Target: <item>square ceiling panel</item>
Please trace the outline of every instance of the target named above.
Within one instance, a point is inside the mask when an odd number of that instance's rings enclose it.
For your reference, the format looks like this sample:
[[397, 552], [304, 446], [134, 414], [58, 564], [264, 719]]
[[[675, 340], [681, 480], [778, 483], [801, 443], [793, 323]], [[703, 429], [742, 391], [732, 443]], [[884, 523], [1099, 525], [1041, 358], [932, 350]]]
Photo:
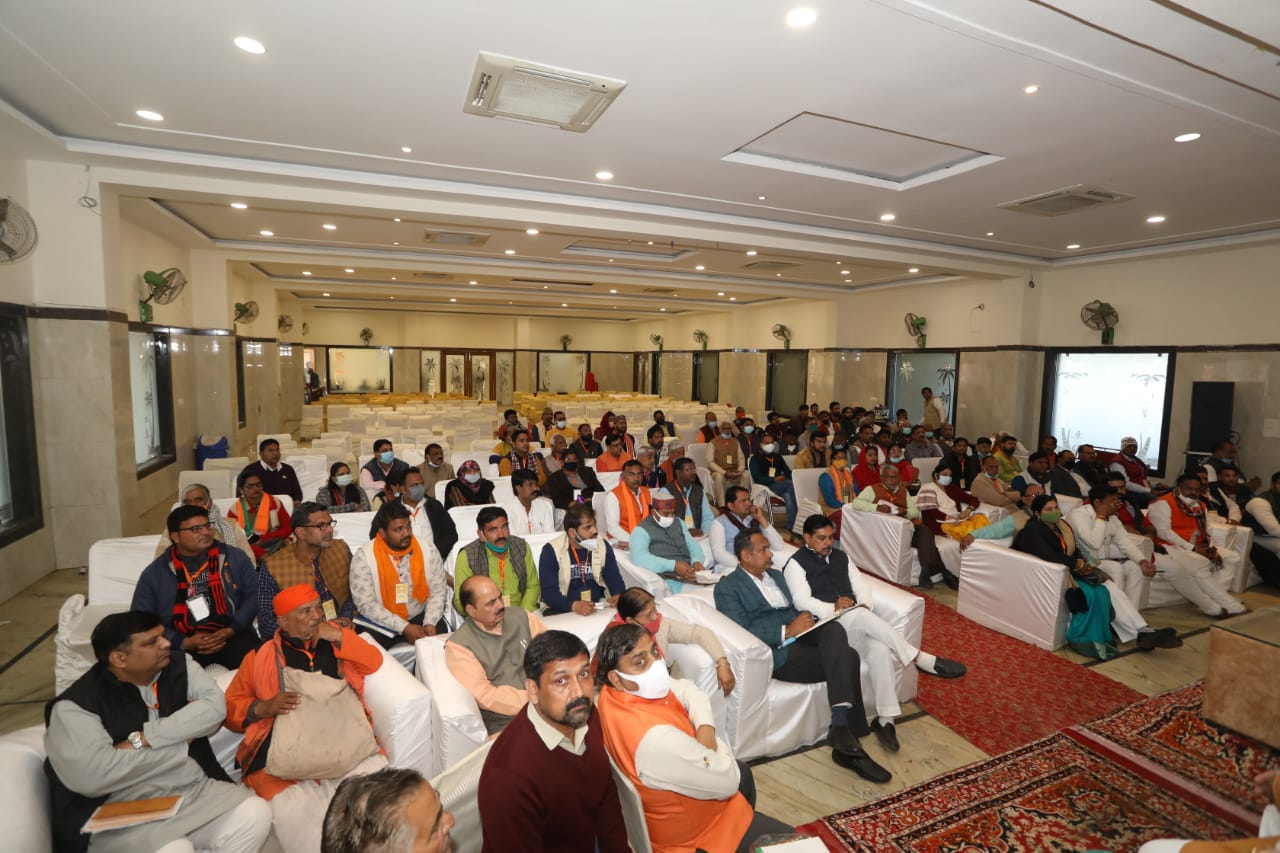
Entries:
[[805, 112], [798, 115], [760, 136], [723, 158], [727, 161], [898, 190], [908, 189], [1000, 161], [1001, 157], [968, 148], [882, 128]]

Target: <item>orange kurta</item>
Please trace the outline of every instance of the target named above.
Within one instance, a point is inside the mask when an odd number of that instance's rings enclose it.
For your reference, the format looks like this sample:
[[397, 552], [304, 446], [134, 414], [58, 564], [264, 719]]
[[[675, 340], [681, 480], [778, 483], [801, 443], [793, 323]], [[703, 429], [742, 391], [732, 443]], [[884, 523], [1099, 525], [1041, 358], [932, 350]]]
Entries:
[[648, 788], [639, 778], [635, 763], [636, 752], [645, 735], [655, 726], [670, 725], [693, 738], [695, 734], [691, 720], [677, 697], [670, 693], [662, 700], [648, 700], [605, 686], [600, 692], [598, 706], [606, 747], [617, 766], [635, 787], [641, 799], [654, 853], [691, 853], [699, 848], [710, 851], [730, 851], [736, 849], [753, 818], [753, 809], [740, 792], [725, 800], [699, 800], [670, 791]]

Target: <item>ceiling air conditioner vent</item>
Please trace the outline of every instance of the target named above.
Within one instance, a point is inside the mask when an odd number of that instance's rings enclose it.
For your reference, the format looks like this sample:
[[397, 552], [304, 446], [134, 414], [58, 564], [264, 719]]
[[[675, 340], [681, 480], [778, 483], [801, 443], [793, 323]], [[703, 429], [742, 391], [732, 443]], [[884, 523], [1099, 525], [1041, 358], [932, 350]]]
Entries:
[[423, 242], [441, 245], [462, 246], [469, 246], [474, 247], [483, 246], [489, 239], [491, 235], [479, 232], [446, 231], [440, 230], [424, 230]]
[[799, 262], [794, 262], [771, 260], [764, 260], [745, 264], [743, 268], [758, 272], [775, 272], [784, 271], [800, 265]]
[[520, 285], [528, 285], [564, 287], [584, 287], [589, 288], [593, 286], [592, 282], [569, 281], [563, 280], [518, 278], [513, 278], [510, 283]]
[[673, 289], [653, 287], [651, 288], [644, 288], [642, 292], [645, 293], [666, 296], [674, 296], [678, 292]]
[[559, 127], [563, 130], [581, 132], [587, 131], [626, 86], [625, 81], [593, 75], [482, 51], [478, 56], [464, 106], [467, 113]]
[[1058, 216], [1103, 205], [1121, 202], [1133, 199], [1132, 195], [1081, 184], [1026, 198], [996, 205], [1000, 208], [1043, 216]]
[[695, 255], [697, 249], [672, 244], [651, 246], [629, 243], [598, 241], [579, 241], [562, 248], [561, 254], [568, 255], [670, 263]]
[[415, 272], [411, 275], [417, 279], [429, 281], [450, 281], [454, 279], [453, 274], [434, 272]]

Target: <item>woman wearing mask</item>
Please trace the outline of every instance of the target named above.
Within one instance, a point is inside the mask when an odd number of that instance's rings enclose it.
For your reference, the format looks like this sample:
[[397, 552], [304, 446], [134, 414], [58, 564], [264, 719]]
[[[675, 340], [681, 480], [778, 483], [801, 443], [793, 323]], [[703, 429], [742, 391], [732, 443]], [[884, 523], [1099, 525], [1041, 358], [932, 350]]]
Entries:
[[904, 444], [894, 441], [889, 450], [886, 462], [898, 468], [902, 482], [909, 487], [919, 485], [919, 470], [907, 460]]
[[830, 465], [820, 476], [818, 481], [823, 513], [834, 521], [845, 504], [852, 503], [857, 496], [858, 489], [848, 462], [848, 448], [832, 449]]
[[853, 468], [853, 476], [856, 488], [859, 492], [879, 482], [880, 454], [877, 445], [869, 445], [860, 451], [858, 464]]
[[945, 460], [934, 469], [931, 483], [925, 484], [915, 497], [923, 522], [938, 536], [947, 536], [957, 541], [962, 541], [974, 530], [987, 526], [990, 522], [986, 516], [976, 511], [980, 505], [980, 500], [970, 493], [963, 490], [955, 480], [953, 467]]
[[494, 503], [494, 483], [482, 477], [479, 464], [470, 458], [459, 466], [457, 478], [450, 482], [446, 489], [445, 507], [481, 505]]
[[[690, 644], [699, 646], [708, 654], [715, 665], [716, 683], [724, 696], [729, 696], [737, 682], [722, 645], [710, 629], [665, 616], [658, 612], [655, 598], [647, 591], [639, 587], [629, 587], [619, 598], [617, 604], [617, 614], [610, 624], [634, 624], [645, 628], [653, 638], [663, 658], [669, 662], [671, 673], [674, 677], [684, 677], [677, 662], [671, 660], [668, 652], [672, 644]], [[710, 685], [699, 684], [705, 689]]]
[[579, 452], [572, 445], [563, 454], [561, 468], [549, 476], [542, 490], [557, 509], [566, 510], [580, 498], [585, 502], [589, 503], [593, 494], [605, 491], [592, 468], [581, 463]]
[[765, 487], [783, 500], [786, 514], [786, 527], [789, 531], [794, 524], [797, 513], [797, 504], [790, 469], [783, 457], [774, 438], [765, 433], [764, 439], [759, 445], [757, 451], [751, 455], [748, 465], [752, 482]]
[[598, 427], [594, 432], [594, 439], [603, 441], [604, 437], [613, 432], [613, 423], [615, 415], [611, 410], [604, 414]]
[[284, 546], [292, 532], [291, 520], [282, 501], [265, 492], [261, 478], [251, 469], [243, 470], [237, 480], [237, 500], [229, 510], [228, 517], [242, 527], [258, 560]]
[[1032, 502], [1032, 517], [1013, 539], [1012, 547], [1045, 561], [1064, 565], [1070, 574], [1067, 602], [1072, 613], [1067, 632], [1068, 645], [1076, 652], [1088, 657], [1106, 660], [1116, 656], [1119, 652], [1112, 643], [1111, 616], [1113, 600], [1104, 583], [1108, 580], [1098, 567], [1090, 565], [1076, 547], [1074, 535], [1069, 525], [1062, 522], [1062, 514], [1054, 497], [1050, 495], [1039, 495]]
[[342, 462], [336, 462], [331, 466], [329, 480], [317, 493], [315, 500], [331, 513], [354, 512], [371, 512], [368, 496], [355, 482], [348, 465]]

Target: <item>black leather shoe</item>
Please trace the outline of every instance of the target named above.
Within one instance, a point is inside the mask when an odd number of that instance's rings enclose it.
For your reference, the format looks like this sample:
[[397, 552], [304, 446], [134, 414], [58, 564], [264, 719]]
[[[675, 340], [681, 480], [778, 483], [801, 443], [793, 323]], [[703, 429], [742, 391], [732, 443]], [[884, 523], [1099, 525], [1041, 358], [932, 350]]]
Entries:
[[849, 754], [854, 754], [862, 752], [857, 740], [848, 727], [843, 725], [829, 727], [828, 742], [834, 751]]
[[921, 588], [932, 588], [933, 582], [930, 570], [926, 569], [922, 571], [918, 586]]
[[939, 677], [950, 679], [962, 677], [967, 671], [967, 667], [962, 663], [948, 659], [938, 657], [934, 665], [934, 670], [933, 674]]
[[1136, 638], [1136, 645], [1138, 649], [1145, 651], [1154, 650], [1157, 646], [1157, 640], [1161, 638], [1154, 632], [1149, 631], [1139, 633]]
[[891, 723], [881, 725], [878, 720], [872, 724], [872, 728], [881, 746], [886, 750], [890, 752], [899, 752], [900, 746], [896, 733], [895, 726]]
[[854, 772], [866, 780], [876, 783], [885, 783], [891, 781], [891, 773], [876, 763], [863, 750], [859, 749], [856, 753], [850, 754], [843, 753], [837, 750], [832, 751], [833, 761], [838, 765]]
[[1168, 649], [1182, 647], [1183, 641], [1174, 633], [1167, 634], [1160, 632], [1156, 632], [1155, 644], [1156, 648]]
[[944, 570], [943, 575], [946, 586], [953, 590], [958, 590], [960, 582], [959, 578], [949, 571]]

